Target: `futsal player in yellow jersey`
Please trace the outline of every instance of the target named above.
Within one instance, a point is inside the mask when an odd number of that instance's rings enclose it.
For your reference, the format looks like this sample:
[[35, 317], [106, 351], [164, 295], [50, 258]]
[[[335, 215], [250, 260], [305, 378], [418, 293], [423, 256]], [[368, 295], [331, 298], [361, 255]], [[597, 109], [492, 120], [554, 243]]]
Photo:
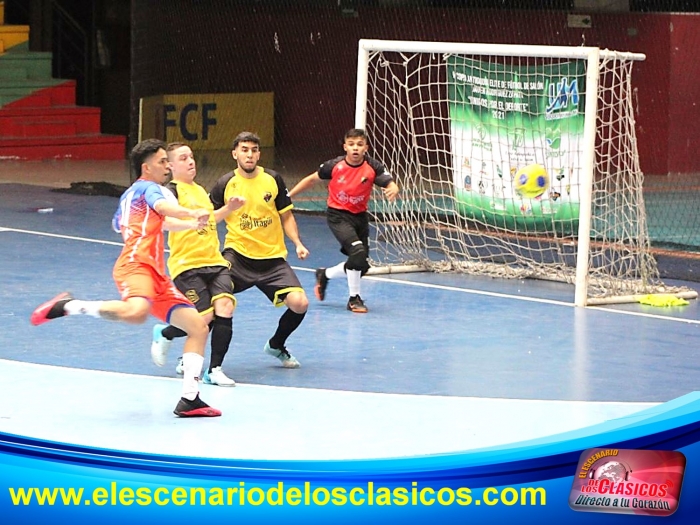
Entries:
[[242, 197], [245, 202], [241, 207], [227, 214], [225, 219], [227, 227], [223, 255], [230, 265], [235, 294], [255, 286], [277, 307], [286, 306], [273, 336], [265, 343], [264, 352], [279, 359], [284, 368], [298, 368], [301, 364], [286, 348], [286, 340], [302, 322], [308, 307], [308, 299], [294, 271], [286, 260], [287, 252], [284, 240], [284, 233], [293, 242], [298, 259], [304, 259], [310, 254], [301, 241], [292, 211], [293, 205], [282, 177], [274, 171], [258, 166], [260, 155], [260, 138], [253, 133], [242, 132], [233, 140], [232, 155], [237, 164], [237, 168], [219, 179], [210, 192], [210, 199], [217, 210], [233, 198]]
[[[235, 381], [226, 376], [221, 368], [232, 338], [232, 319], [235, 303], [228, 263], [220, 253], [220, 245], [216, 225], [224, 216], [243, 204], [244, 200], [236, 196], [215, 212], [205, 189], [195, 182], [196, 164], [192, 150], [186, 143], [174, 142], [166, 147], [172, 180], [167, 186], [179, 205], [186, 208], [211, 210], [207, 226], [195, 230], [178, 227], [178, 221], [169, 220], [168, 242], [170, 253], [167, 263], [169, 274], [177, 288], [195, 305], [211, 332], [211, 350], [210, 363], [202, 376], [202, 383], [223, 386], [235, 386]], [[167, 353], [173, 338], [184, 336], [184, 332], [177, 327], [159, 324], [154, 326], [151, 353], [154, 364], [164, 366]], [[180, 357], [177, 369], [182, 374], [182, 361]]]

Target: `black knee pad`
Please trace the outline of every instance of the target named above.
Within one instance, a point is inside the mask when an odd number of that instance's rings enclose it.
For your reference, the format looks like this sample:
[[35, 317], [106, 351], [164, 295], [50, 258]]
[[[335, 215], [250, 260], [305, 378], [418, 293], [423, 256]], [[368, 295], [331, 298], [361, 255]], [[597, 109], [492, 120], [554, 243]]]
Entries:
[[360, 271], [364, 274], [369, 269], [368, 254], [363, 244], [359, 243], [351, 247], [347, 261], [345, 266], [347, 270], [351, 270]]

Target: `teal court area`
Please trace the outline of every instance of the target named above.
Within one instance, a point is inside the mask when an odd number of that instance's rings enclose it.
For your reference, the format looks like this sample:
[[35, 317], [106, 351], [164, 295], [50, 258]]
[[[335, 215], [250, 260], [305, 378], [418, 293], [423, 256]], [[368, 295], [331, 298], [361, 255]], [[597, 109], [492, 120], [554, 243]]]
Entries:
[[[285, 370], [261, 350], [275, 328], [279, 314], [256, 289], [239, 294], [234, 323], [234, 339], [223, 370], [239, 384], [233, 390], [202, 385], [202, 397], [225, 413], [221, 418], [199, 422], [179, 420], [172, 415], [181, 387], [174, 370], [180, 347], [176, 341], [164, 369], [153, 366], [149, 352], [152, 322], [134, 327], [85, 317], [61, 319], [35, 328], [27, 321], [34, 306], [65, 289], [84, 299], [116, 298], [110, 270], [121, 246], [121, 238], [109, 229], [116, 198], [65, 194], [39, 186], [0, 184], [0, 251], [2, 344], [0, 348], [1, 397], [22, 402], [0, 405], [0, 432], [91, 446], [173, 454], [194, 454], [209, 457], [298, 459], [346, 459], [407, 456], [464, 451], [559, 435], [640, 417], [698, 389], [700, 378], [698, 346], [700, 311], [696, 300], [684, 307], [656, 308], [639, 304], [575, 309], [572, 287], [554, 283], [426, 273], [367, 277], [362, 292], [371, 312], [361, 316], [346, 311], [347, 284], [331, 281], [324, 303], [313, 298], [314, 268], [339, 262], [341, 256], [322, 216], [297, 214], [300, 232], [312, 255], [305, 261], [289, 258], [310, 297], [309, 313], [287, 345], [303, 365], [297, 370]], [[39, 208], [52, 208], [51, 213], [36, 213]]]

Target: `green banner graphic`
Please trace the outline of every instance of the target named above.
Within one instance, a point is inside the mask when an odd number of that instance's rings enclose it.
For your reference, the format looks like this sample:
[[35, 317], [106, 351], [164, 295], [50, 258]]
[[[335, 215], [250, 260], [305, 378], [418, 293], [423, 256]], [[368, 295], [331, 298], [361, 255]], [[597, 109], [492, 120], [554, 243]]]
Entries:
[[[585, 61], [579, 60], [535, 66], [517, 64], [503, 65], [452, 56], [448, 58], [448, 80], [454, 184], [459, 211], [467, 217], [500, 227], [567, 233], [576, 232], [579, 212], [578, 180], [582, 161], [584, 119]], [[551, 185], [542, 195], [534, 199], [521, 198], [514, 190], [514, 176], [521, 167], [536, 163], [546, 167]]]

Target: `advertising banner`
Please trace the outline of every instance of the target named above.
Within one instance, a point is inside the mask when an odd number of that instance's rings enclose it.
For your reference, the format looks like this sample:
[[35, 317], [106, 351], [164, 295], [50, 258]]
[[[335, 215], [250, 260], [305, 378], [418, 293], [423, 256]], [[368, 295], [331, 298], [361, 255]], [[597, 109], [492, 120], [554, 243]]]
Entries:
[[[576, 231], [579, 206], [578, 180], [582, 163], [584, 118], [585, 62], [581, 60], [534, 65], [489, 63], [452, 55], [448, 59], [449, 99], [454, 187], [460, 212], [469, 217], [494, 225], [511, 229], [518, 224], [541, 231]], [[514, 178], [519, 169], [532, 164], [539, 164], [545, 167], [549, 176], [549, 186], [543, 194], [534, 199], [524, 198], [515, 192]]]

